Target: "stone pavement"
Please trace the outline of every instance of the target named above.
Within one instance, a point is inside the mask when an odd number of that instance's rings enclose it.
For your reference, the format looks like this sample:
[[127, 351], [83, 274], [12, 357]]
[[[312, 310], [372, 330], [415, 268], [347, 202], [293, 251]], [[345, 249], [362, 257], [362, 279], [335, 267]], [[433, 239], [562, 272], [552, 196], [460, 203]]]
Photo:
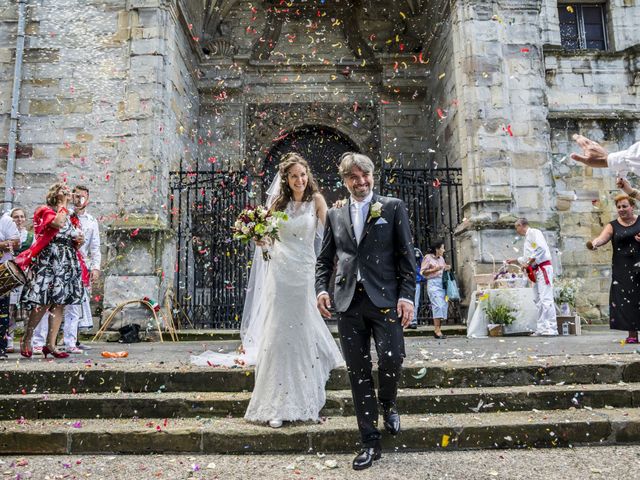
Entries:
[[583, 447], [568, 449], [461, 451], [415, 453], [388, 453], [368, 471], [354, 472], [350, 467], [353, 454], [259, 455], [182, 455], [112, 456], [108, 455], [38, 456], [0, 456], [0, 475], [13, 479], [82, 479], [119, 480], [126, 478], [138, 480], [151, 479], [164, 479], [251, 480], [255, 479], [314, 480], [419, 480], [441, 479], [462, 480], [546, 480], [550, 479], [617, 480], [637, 478], [635, 471], [640, 459], [640, 446], [615, 446], [611, 447]]

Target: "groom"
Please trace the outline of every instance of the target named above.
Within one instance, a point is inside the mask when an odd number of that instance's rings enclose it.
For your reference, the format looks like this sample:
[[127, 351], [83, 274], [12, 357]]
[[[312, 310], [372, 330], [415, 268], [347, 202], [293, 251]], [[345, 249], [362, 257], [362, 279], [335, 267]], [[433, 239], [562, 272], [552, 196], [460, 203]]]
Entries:
[[324, 317], [330, 318], [329, 282], [334, 269], [334, 262], [337, 257], [335, 284], [335, 308], [338, 314], [338, 328], [351, 384], [352, 394], [363, 448], [353, 461], [353, 469], [358, 470], [366, 469], [381, 457], [380, 433], [377, 428], [378, 406], [373, 381], [371, 355], [371, 338], [373, 334], [378, 360], [378, 397], [383, 410], [384, 426], [389, 433], [396, 435], [400, 430], [400, 419], [396, 407], [397, 388], [404, 356], [403, 328], [409, 325], [413, 317], [413, 301], [416, 284], [414, 251], [406, 207], [400, 199], [378, 196], [372, 192], [374, 167], [373, 162], [365, 155], [349, 152], [342, 155], [339, 172], [352, 197], [343, 207], [328, 210], [323, 242], [316, 266], [316, 288], [318, 309]]

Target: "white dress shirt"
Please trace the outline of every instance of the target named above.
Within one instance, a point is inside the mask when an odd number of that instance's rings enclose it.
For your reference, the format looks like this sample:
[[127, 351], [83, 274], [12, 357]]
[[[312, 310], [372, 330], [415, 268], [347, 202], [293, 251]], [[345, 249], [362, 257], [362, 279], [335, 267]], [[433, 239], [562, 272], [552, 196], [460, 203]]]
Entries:
[[613, 170], [618, 175], [624, 175], [630, 172], [640, 174], [640, 142], [636, 142], [629, 149], [609, 154], [607, 161], [609, 168]]
[[82, 215], [78, 215], [82, 228], [85, 240], [84, 244], [79, 248], [87, 265], [88, 270], [100, 270], [101, 261], [100, 240], [98, 223], [96, 219], [85, 211]]
[[366, 221], [366, 215], [368, 212], [368, 208], [373, 196], [373, 192], [370, 192], [368, 196], [363, 201], [358, 201], [352, 197], [350, 199], [350, 210], [352, 222], [357, 243], [360, 242]]
[[541, 231], [534, 228], [528, 228], [525, 237], [523, 256], [518, 258], [518, 262], [522, 265], [526, 265], [531, 258], [534, 258], [534, 265], [540, 264], [546, 261], [551, 261], [551, 253], [547, 243]]

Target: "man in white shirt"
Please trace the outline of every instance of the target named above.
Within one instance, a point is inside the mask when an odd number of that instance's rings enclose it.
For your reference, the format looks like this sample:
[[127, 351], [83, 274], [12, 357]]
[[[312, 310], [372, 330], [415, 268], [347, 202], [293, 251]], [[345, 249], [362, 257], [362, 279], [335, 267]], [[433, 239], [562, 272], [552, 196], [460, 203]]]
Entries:
[[[97, 220], [85, 211], [89, 202], [89, 191], [87, 187], [78, 184], [73, 190], [74, 214], [78, 216], [81, 224], [84, 237], [84, 244], [79, 248], [90, 274], [91, 286], [99, 279], [101, 259], [99, 230]], [[63, 331], [65, 348], [66, 352], [78, 354], [89, 347], [81, 346], [77, 340], [79, 327], [93, 327], [93, 321], [90, 306], [90, 289], [86, 289], [82, 304], [76, 305], [67, 305], [64, 310], [65, 314]], [[32, 342], [36, 353], [44, 343], [48, 326], [47, 318], [43, 318], [36, 329]]]
[[637, 142], [628, 149], [619, 152], [609, 153], [599, 144], [581, 135], [575, 134], [573, 138], [583, 151], [582, 155], [575, 153], [571, 153], [571, 158], [593, 168], [609, 168], [619, 176], [625, 176], [629, 171], [640, 175], [640, 142]]
[[[0, 265], [12, 259], [14, 250], [19, 248], [20, 244], [19, 240], [20, 236], [19, 232], [15, 223], [7, 212], [0, 219]], [[0, 359], [7, 358], [6, 350], [7, 346], [7, 336], [9, 324], [10, 297], [8, 294], [0, 297]]]
[[553, 283], [553, 268], [551, 262], [551, 254], [547, 243], [541, 231], [530, 227], [527, 218], [519, 218], [515, 223], [515, 228], [518, 234], [525, 237], [523, 255], [517, 259], [506, 260], [510, 264], [518, 264], [522, 266], [523, 270], [527, 271], [531, 280], [534, 281], [534, 299], [538, 312], [537, 328], [534, 335], [551, 336], [558, 335]]

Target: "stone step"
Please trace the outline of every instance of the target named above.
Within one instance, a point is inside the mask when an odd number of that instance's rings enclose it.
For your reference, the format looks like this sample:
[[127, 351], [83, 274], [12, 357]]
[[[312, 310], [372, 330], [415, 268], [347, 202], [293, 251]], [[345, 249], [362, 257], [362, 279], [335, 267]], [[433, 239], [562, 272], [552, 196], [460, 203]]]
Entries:
[[[240, 419], [144, 419], [68, 420], [0, 421], [0, 450], [5, 454], [98, 454], [199, 453], [221, 453], [225, 454], [266, 453], [352, 452], [356, 449], [358, 438], [355, 417], [332, 417], [322, 424], [307, 424], [287, 425], [280, 429], [272, 429], [266, 426], [249, 424]], [[640, 410], [631, 409], [575, 409], [560, 411], [514, 412], [420, 415], [406, 415], [402, 417], [403, 431], [396, 438], [383, 433], [383, 446], [386, 450], [411, 451], [446, 449], [478, 449], [538, 447], [565, 447], [589, 444], [606, 445], [640, 442]]]
[[[240, 330], [234, 329], [186, 329], [176, 331], [179, 341], [197, 341], [201, 342], [216, 341], [240, 341]], [[422, 325], [415, 329], [406, 329], [403, 335], [407, 338], [412, 337], [432, 337], [435, 327], [427, 325]], [[454, 337], [466, 336], [467, 330], [465, 325], [443, 325], [442, 330], [445, 335]], [[100, 340], [108, 342], [117, 342], [120, 337], [120, 332], [108, 330], [102, 336]], [[95, 335], [95, 332], [79, 332], [79, 338], [81, 342], [91, 342]], [[157, 332], [152, 331], [150, 332], [140, 332], [140, 337], [144, 341], [150, 338], [155, 339]], [[329, 328], [334, 338], [339, 338], [336, 324], [330, 324]], [[163, 332], [163, 340], [169, 342], [173, 339], [168, 332]], [[21, 331], [17, 333], [21, 336]]]
[[[70, 364], [30, 360], [17, 363], [7, 363], [3, 370], [0, 385], [0, 394], [55, 393], [148, 392], [195, 392], [202, 391], [239, 392], [252, 390], [254, 379], [253, 369], [235, 369], [195, 368], [188, 366], [160, 368], [133, 368], [119, 367], [120, 363], [114, 362], [108, 368], [92, 362]], [[456, 388], [518, 386], [565, 383], [570, 384], [615, 384], [619, 382], [640, 382], [640, 358], [636, 355], [625, 355], [622, 359], [612, 360], [606, 358], [590, 357], [571, 358], [557, 357], [532, 361], [513, 361], [508, 364], [488, 363], [475, 365], [458, 363], [439, 364], [435, 362], [403, 368], [401, 388]], [[347, 390], [349, 386], [346, 370], [342, 368], [333, 371], [327, 386], [327, 390]]]
[[[155, 393], [124, 393], [0, 395], [0, 420], [62, 418], [90, 419], [101, 418], [150, 418], [243, 417], [251, 396], [250, 392], [211, 392]], [[404, 414], [464, 413], [484, 413], [504, 411], [553, 410], [575, 407], [606, 408], [621, 408], [640, 407], [640, 383], [607, 385], [564, 385], [439, 389], [401, 389], [398, 395], [398, 409]], [[327, 401], [321, 415], [330, 417], [355, 415], [350, 390], [327, 392]]]

